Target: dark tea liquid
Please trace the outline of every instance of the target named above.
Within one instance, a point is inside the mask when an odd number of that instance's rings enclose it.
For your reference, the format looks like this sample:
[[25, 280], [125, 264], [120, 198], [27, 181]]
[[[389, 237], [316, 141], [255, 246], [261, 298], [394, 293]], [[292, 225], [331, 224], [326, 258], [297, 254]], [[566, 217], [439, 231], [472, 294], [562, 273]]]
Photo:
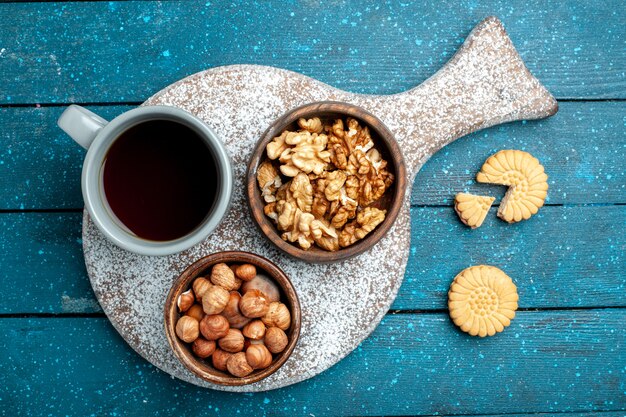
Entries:
[[167, 241], [182, 237], [196, 228], [205, 218], [211, 209], [216, 197], [218, 182], [218, 174], [212, 154], [202, 138], [189, 127], [173, 121], [156, 120], [144, 122], [125, 131], [113, 144], [107, 153], [103, 167], [103, 184], [107, 202], [117, 218], [134, 234], [144, 239], [156, 241]]

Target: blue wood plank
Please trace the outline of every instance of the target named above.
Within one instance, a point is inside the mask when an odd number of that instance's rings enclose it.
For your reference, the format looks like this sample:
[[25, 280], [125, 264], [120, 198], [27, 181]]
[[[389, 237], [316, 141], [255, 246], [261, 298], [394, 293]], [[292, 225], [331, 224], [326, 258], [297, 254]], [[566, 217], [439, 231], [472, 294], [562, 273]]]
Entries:
[[626, 348], [626, 333], [622, 331], [626, 309], [586, 311], [521, 312], [505, 332], [493, 338], [480, 340], [458, 332], [444, 313], [387, 316], [379, 328], [350, 356], [318, 377], [291, 387], [264, 393], [241, 395], [206, 390], [178, 381], [155, 369], [128, 348], [105, 319], [0, 319], [0, 330], [3, 335], [0, 345], [4, 354], [0, 357], [1, 383], [0, 407], [9, 415], [191, 415], [208, 414], [222, 416], [261, 415], [285, 416], [304, 415], [396, 415], [538, 413], [626, 410]]
[[624, 169], [626, 158], [626, 126], [624, 117], [626, 110], [626, 102], [568, 102], [559, 104], [559, 112], [553, 117], [543, 120], [507, 124], [475, 133], [452, 143], [434, 155], [424, 166], [415, 179], [412, 194], [412, 203], [420, 205], [452, 204], [455, 194], [462, 191], [494, 196], [497, 204], [506, 191], [506, 187], [475, 183], [475, 177], [487, 157], [502, 149], [520, 149], [529, 152], [541, 161], [549, 177], [548, 204], [607, 203], [626, 203], [626, 173]]
[[[626, 415], [626, 411], [615, 411], [599, 412], [573, 412], [559, 413], [558, 415], [561, 417], [623, 417]], [[476, 415], [471, 417], [554, 417], [554, 413], [528, 413], [520, 414], [517, 413], [513, 414], [502, 414]]]
[[[496, 218], [494, 208], [480, 229], [472, 230], [462, 225], [451, 207], [440, 208], [432, 207], [413, 209], [411, 252], [404, 283], [392, 308], [400, 310], [426, 310], [446, 308], [446, 296], [449, 284], [457, 273], [468, 266], [483, 263], [497, 265], [509, 274], [518, 285], [521, 307], [528, 308], [626, 306], [623, 294], [626, 285], [625, 266], [626, 240], [623, 232], [626, 228], [626, 206], [584, 207], [547, 206], [532, 219], [517, 225], [508, 225]], [[0, 216], [0, 291], [3, 295], [0, 314], [58, 313], [87, 313], [100, 311], [86, 276], [80, 241], [81, 213], [6, 213]]]
[[0, 314], [45, 313], [88, 313], [101, 311], [90, 285], [84, 263], [81, 235], [81, 213], [6, 213], [0, 215], [0, 289], [5, 297], [0, 305]]
[[267, 64], [298, 71], [349, 91], [373, 93], [395, 93], [417, 85], [431, 75], [450, 58], [474, 25], [492, 13], [501, 18], [529, 68], [558, 98], [626, 98], [626, 54], [623, 47], [626, 13], [621, 0], [573, 2], [546, 2], [539, 0], [512, 2], [504, 0], [472, 1], [376, 2], [319, 3], [288, 1], [217, 3], [203, 1], [188, 2], [92, 2], [0, 4], [0, 74], [4, 84], [0, 91], [0, 103], [141, 101], [163, 87], [187, 75], [214, 66], [238, 63]]
[[[427, 205], [449, 205], [454, 195], [460, 191], [487, 193], [499, 198], [506, 192], [503, 187], [474, 183], [475, 174], [488, 156], [497, 150], [505, 148], [524, 149], [536, 155], [544, 164], [550, 177], [549, 204], [626, 203], [626, 173], [620, 167], [626, 159], [626, 130], [623, 119], [626, 109], [626, 102], [561, 103], [561, 109], [555, 117], [542, 121], [510, 124], [485, 130], [461, 139], [445, 148], [428, 161], [416, 178], [412, 193], [412, 204]], [[56, 120], [65, 107], [44, 107], [40, 108], [0, 108], [0, 209], [30, 209], [79, 208], [83, 206], [80, 188], [80, 175], [84, 151], [56, 126]], [[133, 107], [132, 106], [97, 106], [89, 108], [109, 119]]]
[[[56, 121], [65, 107], [34, 108], [0, 108], [0, 209], [22, 210], [26, 209], [83, 208], [80, 184], [80, 178], [85, 151], [79, 146], [56, 125]], [[106, 118], [110, 119], [123, 112], [129, 110], [134, 106], [98, 106], [89, 108]]]
[[626, 205], [597, 207], [544, 207], [532, 219], [511, 225], [496, 218], [496, 209], [492, 208], [481, 228], [473, 230], [461, 224], [452, 208], [412, 208], [412, 232], [411, 251], [404, 282], [392, 309], [418, 309], [446, 308], [447, 292], [452, 278], [466, 267], [479, 264], [495, 265], [509, 274], [518, 287], [521, 307], [535, 308], [553, 307], [626, 306], [626, 299], [623, 295], [626, 284], [626, 235]]

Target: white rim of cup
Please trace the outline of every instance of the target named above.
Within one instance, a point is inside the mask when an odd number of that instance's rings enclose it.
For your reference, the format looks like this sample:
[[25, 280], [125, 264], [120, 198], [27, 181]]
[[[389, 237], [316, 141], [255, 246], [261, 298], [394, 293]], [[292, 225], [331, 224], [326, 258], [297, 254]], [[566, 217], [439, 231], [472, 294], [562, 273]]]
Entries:
[[[144, 106], [129, 111], [120, 115], [104, 126], [88, 149], [84, 162], [81, 181], [82, 192], [85, 205], [94, 223], [103, 234], [116, 245], [124, 249], [141, 255], [156, 256], [171, 255], [185, 250], [201, 242], [213, 232], [226, 214], [230, 206], [233, 184], [233, 176], [231, 163], [225, 148], [216, 133], [202, 121], [195, 116], [179, 108], [168, 106]], [[141, 238], [125, 230], [109, 213], [101, 185], [101, 172], [106, 155], [110, 146], [119, 135], [131, 127], [150, 120], [168, 120], [178, 122], [192, 129], [204, 139], [214, 158], [217, 166], [219, 191], [212, 208], [203, 222], [189, 234], [170, 241], [154, 241]]]

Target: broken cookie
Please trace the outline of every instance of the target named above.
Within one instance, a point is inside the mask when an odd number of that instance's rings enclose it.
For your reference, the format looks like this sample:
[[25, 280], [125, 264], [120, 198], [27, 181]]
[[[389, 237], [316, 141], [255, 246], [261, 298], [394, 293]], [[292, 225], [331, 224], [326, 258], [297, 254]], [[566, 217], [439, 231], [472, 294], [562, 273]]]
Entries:
[[454, 208], [460, 219], [465, 225], [469, 226], [473, 229], [480, 227], [486, 217], [495, 198], [486, 196], [480, 196], [464, 193], [458, 193], [455, 198], [455, 204]]
[[548, 177], [544, 172], [544, 168], [537, 159], [527, 152], [516, 150], [502, 150], [493, 155], [486, 160], [476, 178], [478, 182], [505, 185], [510, 187], [501, 202], [497, 215], [507, 222], [512, 223], [527, 219], [536, 214], [539, 208], [543, 206], [547, 195], [548, 185], [547, 181]]

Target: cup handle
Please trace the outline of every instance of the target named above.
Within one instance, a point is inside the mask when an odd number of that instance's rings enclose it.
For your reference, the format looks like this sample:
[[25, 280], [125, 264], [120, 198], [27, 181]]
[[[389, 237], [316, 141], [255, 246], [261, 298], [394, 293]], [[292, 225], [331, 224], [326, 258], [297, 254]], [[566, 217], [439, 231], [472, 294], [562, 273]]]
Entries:
[[70, 105], [61, 115], [57, 122], [58, 126], [70, 136], [75, 141], [84, 148], [88, 149], [100, 130], [108, 123], [106, 120], [83, 107], [76, 105]]

